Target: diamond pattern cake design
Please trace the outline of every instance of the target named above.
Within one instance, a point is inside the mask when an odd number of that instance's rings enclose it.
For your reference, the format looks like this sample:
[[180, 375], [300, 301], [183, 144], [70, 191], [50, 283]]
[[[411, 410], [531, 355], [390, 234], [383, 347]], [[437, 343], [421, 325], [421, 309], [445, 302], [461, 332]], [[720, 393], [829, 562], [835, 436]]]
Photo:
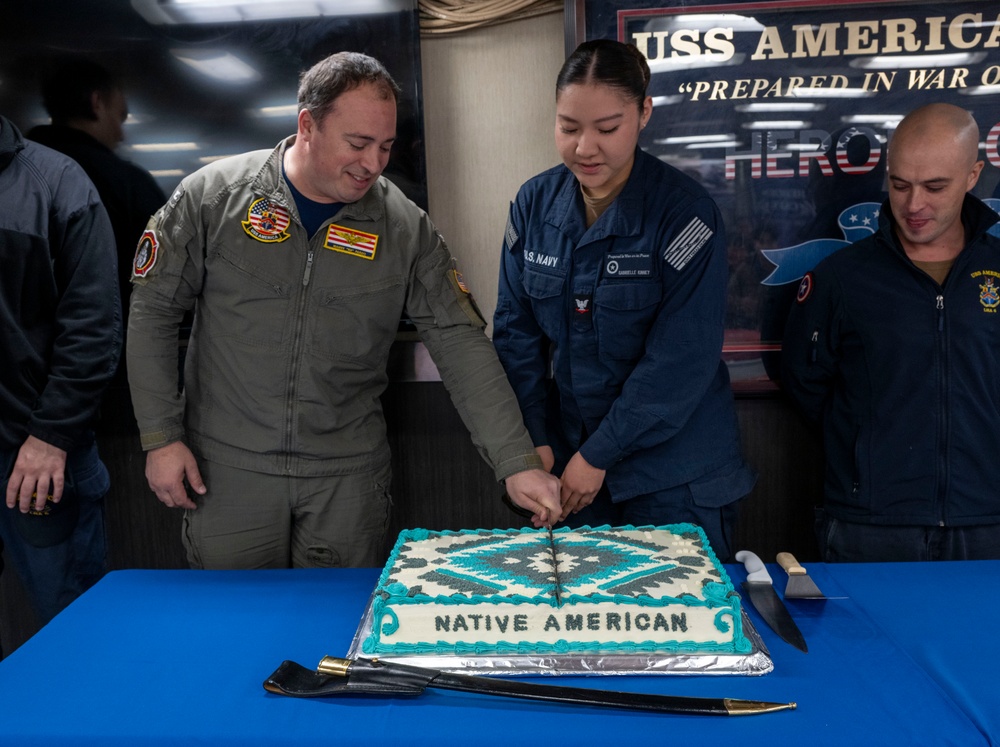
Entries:
[[661, 594], [666, 590], [679, 597], [718, 579], [718, 574], [705, 563], [697, 537], [680, 535], [670, 548], [644, 541], [641, 533], [611, 533], [592, 531], [585, 534], [570, 532], [555, 537], [555, 564], [549, 537], [546, 533], [526, 533], [515, 537], [459, 535], [435, 550], [435, 558], [411, 557], [409, 545], [401, 548], [400, 561], [390, 581], [407, 587], [407, 596], [418, 594], [433, 596], [489, 596], [497, 594], [550, 599], [556, 597], [557, 585], [560, 598], [573, 594], [640, 597]]

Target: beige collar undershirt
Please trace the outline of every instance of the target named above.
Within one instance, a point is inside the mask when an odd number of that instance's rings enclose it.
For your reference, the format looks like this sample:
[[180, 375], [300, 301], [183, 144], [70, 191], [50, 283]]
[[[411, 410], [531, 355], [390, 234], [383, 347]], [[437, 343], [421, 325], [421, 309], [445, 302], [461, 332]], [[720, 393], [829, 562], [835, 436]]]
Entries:
[[912, 260], [914, 265], [921, 270], [937, 281], [939, 285], [943, 285], [957, 257], [945, 260], [927, 261], [920, 261]]
[[583, 198], [585, 209], [586, 227], [591, 227], [607, 209], [624, 188], [627, 179], [613, 189], [608, 195], [600, 198], [589, 197], [581, 186], [581, 193]]

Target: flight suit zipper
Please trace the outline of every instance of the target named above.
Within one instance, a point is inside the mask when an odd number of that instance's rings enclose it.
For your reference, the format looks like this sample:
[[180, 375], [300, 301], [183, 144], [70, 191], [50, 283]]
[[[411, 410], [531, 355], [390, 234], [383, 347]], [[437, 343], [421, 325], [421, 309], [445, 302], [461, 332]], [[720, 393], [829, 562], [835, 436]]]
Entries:
[[288, 377], [285, 433], [286, 453], [285, 470], [286, 474], [290, 474], [292, 469], [297, 389], [299, 373], [302, 363], [301, 357], [303, 332], [307, 294], [314, 258], [314, 250], [310, 247], [307, 253], [306, 263], [302, 279], [302, 288], [297, 309], [291, 347], [292, 364]]

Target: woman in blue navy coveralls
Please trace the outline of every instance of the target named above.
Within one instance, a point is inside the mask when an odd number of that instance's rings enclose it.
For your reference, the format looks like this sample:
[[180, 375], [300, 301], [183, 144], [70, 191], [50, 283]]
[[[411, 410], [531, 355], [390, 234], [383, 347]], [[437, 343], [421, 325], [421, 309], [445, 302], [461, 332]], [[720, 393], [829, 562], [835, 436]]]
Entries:
[[728, 560], [739, 500], [752, 490], [756, 475], [743, 462], [727, 369], [720, 359], [728, 272], [724, 230], [717, 206], [697, 182], [638, 148], [638, 136], [652, 114], [648, 64], [635, 46], [597, 39], [579, 46], [560, 70], [556, 88], [556, 144], [564, 163], [525, 182], [510, 209], [500, 273], [498, 304], [494, 321], [494, 343], [517, 396], [526, 425], [547, 468], [562, 478], [563, 519], [570, 525], [695, 523], [702, 526], [720, 559]]

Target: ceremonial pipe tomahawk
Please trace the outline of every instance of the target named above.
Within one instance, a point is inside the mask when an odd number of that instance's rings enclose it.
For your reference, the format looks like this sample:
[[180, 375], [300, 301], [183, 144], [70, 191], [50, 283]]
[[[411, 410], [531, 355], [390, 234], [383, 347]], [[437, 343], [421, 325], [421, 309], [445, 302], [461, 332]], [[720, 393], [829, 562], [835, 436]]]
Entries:
[[796, 709], [796, 703], [779, 703], [723, 698], [708, 698], [673, 696], [547, 685], [464, 674], [451, 674], [432, 669], [377, 660], [336, 658], [327, 656], [323, 658], [316, 670], [310, 670], [294, 662], [286, 661], [264, 682], [264, 689], [273, 693], [298, 697], [317, 697], [347, 695], [417, 695], [428, 687], [491, 695], [573, 704], [679, 714], [732, 716], [758, 714]]

